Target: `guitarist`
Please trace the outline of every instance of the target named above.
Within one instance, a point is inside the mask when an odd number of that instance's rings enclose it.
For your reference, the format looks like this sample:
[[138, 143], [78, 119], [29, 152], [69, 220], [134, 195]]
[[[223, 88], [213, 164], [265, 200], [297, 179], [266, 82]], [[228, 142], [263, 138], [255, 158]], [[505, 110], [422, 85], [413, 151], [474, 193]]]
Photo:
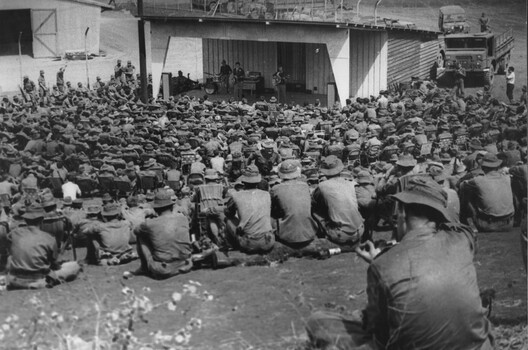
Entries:
[[234, 95], [236, 99], [240, 100], [242, 97], [243, 81], [245, 77], [245, 72], [243, 68], [241, 67], [240, 62], [235, 62], [235, 67], [233, 71], [234, 85]]
[[279, 65], [278, 70], [278, 71], [273, 74], [273, 85], [276, 87], [278, 96], [278, 102], [281, 103], [285, 103], [286, 101], [286, 81], [288, 77], [286, 73], [283, 71], [283, 67]]

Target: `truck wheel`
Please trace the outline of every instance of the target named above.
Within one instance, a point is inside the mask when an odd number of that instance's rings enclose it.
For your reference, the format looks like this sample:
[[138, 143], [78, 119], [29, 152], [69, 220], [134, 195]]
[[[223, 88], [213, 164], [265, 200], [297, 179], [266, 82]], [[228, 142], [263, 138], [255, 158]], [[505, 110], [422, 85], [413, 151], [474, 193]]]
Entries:
[[485, 87], [487, 84], [490, 88], [493, 85], [494, 75], [492, 71], [491, 70], [484, 73], [484, 77], [483, 81]]

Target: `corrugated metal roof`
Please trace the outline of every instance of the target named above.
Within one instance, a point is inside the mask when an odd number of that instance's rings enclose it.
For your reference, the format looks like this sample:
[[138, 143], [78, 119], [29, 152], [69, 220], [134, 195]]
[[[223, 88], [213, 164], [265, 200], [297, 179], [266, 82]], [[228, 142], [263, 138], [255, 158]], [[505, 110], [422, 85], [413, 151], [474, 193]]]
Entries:
[[75, 2], [83, 4], [85, 4], [93, 6], [97, 6], [101, 7], [105, 9], [112, 9], [116, 8], [112, 5], [107, 4], [109, 3], [104, 3], [100, 1], [94, 0], [61, 0], [64, 1]]
[[244, 23], [251, 23], [253, 24], [260, 23], [264, 25], [276, 23], [277, 24], [300, 25], [329, 26], [344, 29], [373, 30], [380, 31], [398, 31], [422, 33], [426, 34], [435, 35], [441, 34], [441, 32], [434, 30], [411, 28], [382, 25], [376, 25], [369, 23], [343, 22], [323, 22], [309, 21], [287, 20], [258, 20], [242, 18], [218, 17], [207, 17], [185, 16], [181, 17], [177, 16], [143, 15], [142, 18], [151, 21], [174, 21], [211, 22]]

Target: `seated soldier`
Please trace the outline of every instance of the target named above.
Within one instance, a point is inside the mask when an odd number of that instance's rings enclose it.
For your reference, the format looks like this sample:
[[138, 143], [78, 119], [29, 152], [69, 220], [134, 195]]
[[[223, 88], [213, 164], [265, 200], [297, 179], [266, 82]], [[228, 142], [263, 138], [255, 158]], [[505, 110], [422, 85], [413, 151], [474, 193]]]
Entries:
[[208, 232], [202, 232], [202, 234], [206, 234], [217, 246], [223, 246], [225, 241], [224, 232], [225, 224], [224, 203], [224, 199], [227, 192], [227, 188], [219, 183], [220, 178], [215, 169], [205, 169], [205, 184], [194, 187], [195, 193], [192, 200], [197, 206], [196, 212], [198, 216], [203, 215], [206, 221], [206, 225]]
[[483, 232], [500, 231], [506, 231], [512, 228], [514, 212], [513, 196], [511, 186], [511, 180], [509, 176], [501, 174], [498, 170], [502, 163], [495, 154], [487, 153], [482, 160], [481, 167], [484, 175], [462, 182], [460, 186], [460, 199], [462, 211], [461, 216], [462, 222], [467, 223], [473, 228]]
[[45, 216], [40, 227], [40, 229], [50, 234], [56, 238], [58, 248], [61, 249], [61, 245], [65, 242], [67, 234], [71, 231], [71, 222], [66, 216], [61, 213], [57, 211], [57, 204], [53, 196], [49, 191], [42, 196], [41, 200], [42, 206], [45, 212]]
[[319, 348], [354, 349], [470, 349], [490, 350], [494, 348], [491, 327], [481, 303], [473, 259], [476, 248], [476, 239], [467, 226], [450, 223], [451, 215], [447, 207], [447, 195], [439, 185], [430, 180], [416, 178], [410, 180], [408, 186], [394, 197], [399, 203], [397, 245], [383, 253], [370, 241], [365, 244], [369, 249], [357, 249], [358, 254], [370, 264], [367, 273], [367, 285], [368, 303], [362, 312], [353, 312], [350, 318], [336, 313], [318, 312], [311, 317], [307, 324], [308, 335], [313, 345]]
[[21, 226], [11, 231], [8, 235], [9, 250], [10, 254], [7, 265], [7, 283], [9, 289], [35, 289], [53, 286], [68, 281], [74, 280], [82, 269], [77, 262], [70, 262], [58, 263], [58, 249], [56, 239], [48, 233], [43, 231], [39, 228], [45, 215], [44, 209], [39, 204], [32, 204], [22, 216], [25, 220], [27, 226]]
[[137, 238], [137, 250], [141, 263], [141, 267], [133, 274], [145, 274], [156, 279], [165, 279], [183, 273], [189, 272], [193, 266], [191, 258], [192, 249], [191, 245], [188, 220], [183, 214], [177, 213], [173, 213], [173, 208], [174, 204], [169, 193], [164, 190], [160, 190], [156, 194], [152, 205], [159, 217], [149, 219], [134, 230]]
[[115, 265], [127, 263], [137, 258], [137, 255], [133, 252], [132, 248], [129, 244], [131, 226], [129, 222], [120, 219], [120, 210], [118, 205], [113, 203], [109, 203], [104, 206], [101, 214], [104, 222], [100, 222], [96, 225], [92, 225], [88, 228], [85, 228], [84, 233], [87, 234], [87, 254], [86, 259], [87, 263], [97, 265]]
[[282, 243], [293, 248], [301, 248], [306, 246], [312, 242], [316, 236], [318, 229], [317, 224], [311, 215], [311, 205], [310, 188], [306, 182], [300, 181], [301, 171], [300, 163], [295, 160], [284, 160], [279, 167], [279, 176], [282, 182], [272, 187], [270, 193], [272, 202], [272, 207], [271, 214], [274, 219], [272, 223], [275, 227], [276, 239]]
[[363, 219], [359, 213], [357, 199], [355, 191], [355, 182], [347, 180], [339, 175], [345, 169], [342, 161], [335, 156], [329, 156], [322, 161], [320, 171], [328, 180], [321, 182], [312, 195], [312, 211], [314, 216], [318, 220], [328, 239], [334, 243], [338, 244], [351, 245], [358, 243], [364, 231]]
[[375, 225], [377, 216], [375, 212], [376, 208], [376, 191], [374, 185], [374, 180], [371, 174], [365, 170], [361, 170], [357, 176], [357, 185], [355, 188], [359, 211], [365, 221], [365, 234], [363, 238], [363, 241], [370, 238]]
[[248, 253], [264, 253], [270, 251], [273, 247], [275, 240], [273, 230], [271, 224], [271, 199], [269, 193], [262, 190], [258, 189], [262, 179], [257, 167], [255, 165], [251, 165], [246, 168], [240, 180], [244, 185], [244, 189], [240, 191], [231, 192], [227, 203], [226, 214], [226, 235], [229, 242], [242, 251]]

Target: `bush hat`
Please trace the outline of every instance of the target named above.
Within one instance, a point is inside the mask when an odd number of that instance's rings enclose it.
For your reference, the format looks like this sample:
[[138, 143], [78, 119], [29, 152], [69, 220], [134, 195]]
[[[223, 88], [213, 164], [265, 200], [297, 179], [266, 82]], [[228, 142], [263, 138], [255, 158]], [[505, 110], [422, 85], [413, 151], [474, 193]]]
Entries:
[[27, 207], [25, 212], [21, 217], [25, 219], [30, 220], [41, 218], [45, 217], [45, 212], [42, 206], [38, 204], [35, 203], [28, 207]]
[[416, 166], [417, 162], [415, 158], [411, 155], [400, 155], [396, 164], [397, 165], [404, 167], [412, 167]]
[[241, 182], [246, 183], [260, 183], [262, 179], [258, 169], [255, 165], [250, 165], [244, 170], [243, 174], [240, 178]]
[[359, 172], [357, 176], [357, 183], [361, 185], [362, 184], [371, 184], [373, 183], [373, 179], [371, 174], [367, 171], [362, 170], [362, 171]]
[[45, 193], [41, 198], [42, 207], [44, 208], [48, 208], [57, 205], [57, 203], [55, 200], [55, 199], [52, 194], [48, 192], [49, 193]]
[[454, 222], [456, 221], [448, 208], [448, 198], [447, 194], [439, 184], [432, 180], [419, 177], [415, 177], [410, 180], [405, 190], [392, 196], [395, 199], [404, 204], [413, 204], [424, 205], [434, 209], [442, 215], [445, 221], [450, 222]]
[[483, 157], [481, 166], [484, 167], [492, 168], [496, 168], [500, 166], [501, 165], [503, 161], [496, 156], [497, 155], [490, 153], [488, 153]]
[[482, 144], [481, 144], [480, 140], [476, 139], [472, 139], [469, 144], [469, 147], [473, 150], [483, 150]]
[[170, 206], [171, 206], [175, 203], [172, 200], [171, 195], [168, 191], [164, 190], [160, 190], [155, 194], [152, 206], [155, 209], [162, 208]]
[[119, 206], [115, 203], [109, 203], [103, 206], [102, 215], [105, 216], [114, 216], [119, 214], [120, 213]]
[[321, 161], [320, 171], [323, 175], [328, 176], [334, 176], [339, 174], [344, 168], [344, 166], [341, 160], [335, 156], [331, 155], [325, 158], [324, 158], [322, 162]]
[[280, 165], [278, 171], [280, 179], [292, 179], [299, 178], [301, 175], [301, 168], [299, 163], [297, 160], [290, 159], [283, 161]]

